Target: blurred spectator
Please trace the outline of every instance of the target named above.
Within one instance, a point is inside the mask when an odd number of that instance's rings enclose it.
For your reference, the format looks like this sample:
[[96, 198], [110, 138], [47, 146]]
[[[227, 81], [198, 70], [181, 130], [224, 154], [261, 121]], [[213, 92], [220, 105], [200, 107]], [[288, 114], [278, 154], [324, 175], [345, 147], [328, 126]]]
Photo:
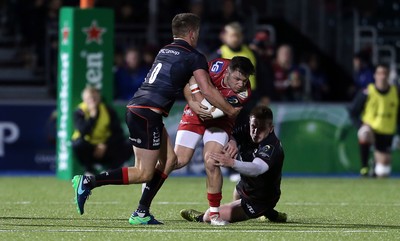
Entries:
[[147, 5], [146, 1], [139, 1], [123, 0], [125, 1], [120, 1], [120, 3], [116, 11], [116, 23], [121, 24], [129, 24], [146, 23], [148, 20], [148, 11], [146, 5]]
[[151, 68], [156, 56], [158, 53], [159, 49], [157, 46], [151, 45], [146, 45], [143, 49], [142, 58], [143, 56], [143, 64], [147, 71], [149, 71]]
[[222, 0], [222, 4], [221, 6], [215, 14], [210, 18], [213, 19], [209, 22], [211, 22], [218, 25], [226, 25], [233, 22], [238, 22], [242, 24], [243, 23], [243, 19], [240, 14], [235, 4], [235, 0]]
[[[221, 40], [222, 38], [223, 45], [219, 47], [215, 53], [210, 56], [210, 59], [221, 58], [231, 59], [236, 56], [241, 56], [249, 58], [253, 65], [257, 68], [256, 62], [256, 58], [253, 52], [244, 42], [243, 32], [241, 24], [237, 22], [235, 22], [225, 25], [225, 26], [221, 35]], [[256, 90], [257, 87], [255, 75], [250, 77], [251, 86], [252, 90]]]
[[[86, 87], [82, 93], [82, 101], [74, 113], [74, 124], [75, 130], [72, 137], [72, 148], [75, 155], [78, 160], [83, 166], [86, 172], [94, 174], [103, 169], [118, 168], [133, 155], [133, 149], [128, 139], [124, 137], [119, 118], [113, 109], [101, 101], [101, 97], [99, 91], [92, 87]], [[98, 169], [97, 165], [102, 165]]]
[[288, 45], [284, 44], [279, 47], [277, 51], [277, 55], [275, 59], [272, 64], [274, 73], [274, 85], [276, 92], [277, 96], [277, 100], [284, 101], [298, 101], [303, 100], [304, 96], [304, 91], [303, 76], [299, 69], [293, 62], [293, 55], [292, 48]]
[[261, 30], [256, 33], [252, 41], [249, 46], [255, 53], [257, 65], [256, 72], [257, 81], [256, 86], [257, 86], [256, 91], [253, 92], [252, 102], [264, 98], [270, 100], [271, 98], [276, 99], [275, 96], [274, 83], [273, 85], [274, 74], [271, 63], [274, 52], [273, 44], [270, 42], [269, 37], [267, 31]]
[[115, 99], [122, 100], [129, 100], [137, 90], [139, 88], [147, 74], [148, 70], [143, 65], [140, 50], [132, 47], [127, 49], [125, 53], [125, 60], [124, 65], [116, 70], [115, 77]]
[[328, 98], [330, 90], [327, 79], [326, 75], [320, 67], [319, 58], [317, 54], [313, 53], [305, 58], [305, 63], [301, 65], [305, 76], [305, 95], [310, 96], [312, 100], [317, 101], [325, 100]]
[[274, 44], [270, 39], [269, 33], [268, 32], [264, 30], [259, 30], [261, 31], [257, 31], [252, 41], [249, 45], [249, 47], [259, 55], [261, 56], [270, 62], [271, 62], [275, 54], [275, 48]]
[[353, 58], [353, 75], [354, 87], [350, 90], [352, 95], [358, 91], [358, 90], [366, 88], [370, 83], [374, 83], [374, 79], [373, 77], [374, 73], [374, 69], [370, 60], [370, 57], [368, 53], [364, 52], [361, 52], [356, 54]]
[[[209, 53], [209, 52], [214, 49], [210, 49], [210, 45], [211, 47], [215, 41], [209, 42], [207, 37], [209, 36], [210, 30], [210, 23], [208, 22], [209, 18], [205, 10], [206, 8], [204, 0], [190, 0], [189, 3], [189, 12], [193, 13], [200, 17], [201, 19], [202, 24], [200, 30], [199, 38], [198, 40], [196, 49], [202, 53], [205, 54]], [[217, 44], [215, 47], [218, 46]]]

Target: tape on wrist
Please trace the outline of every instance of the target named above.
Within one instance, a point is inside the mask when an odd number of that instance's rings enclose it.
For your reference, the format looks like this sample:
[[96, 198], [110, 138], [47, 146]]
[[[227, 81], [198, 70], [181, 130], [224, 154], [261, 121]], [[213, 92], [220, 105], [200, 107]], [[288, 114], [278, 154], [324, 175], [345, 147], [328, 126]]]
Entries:
[[194, 85], [190, 85], [189, 87], [191, 91], [192, 95], [193, 94], [200, 92], [200, 87], [199, 89], [198, 84], [192, 84]]
[[223, 113], [220, 109], [216, 108], [211, 114], [213, 117], [213, 119], [218, 118], [224, 116], [224, 111]]
[[212, 108], [212, 105], [204, 98], [201, 102], [202, 105], [206, 106], [208, 111]]

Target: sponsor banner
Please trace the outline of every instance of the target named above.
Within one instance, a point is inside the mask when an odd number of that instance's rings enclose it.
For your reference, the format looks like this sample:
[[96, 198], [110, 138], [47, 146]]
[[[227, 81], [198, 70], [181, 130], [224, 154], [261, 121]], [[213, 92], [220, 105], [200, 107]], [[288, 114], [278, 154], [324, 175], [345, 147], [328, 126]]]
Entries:
[[56, 127], [54, 111], [56, 107], [54, 103], [50, 104], [32, 105], [26, 104], [22, 105], [0, 105], [0, 113], [5, 113], [0, 116], [0, 171], [48, 171], [52, 172], [55, 171], [55, 139]]
[[[285, 152], [285, 161], [283, 170], [285, 174], [345, 174], [358, 173], [360, 165], [359, 150], [357, 142], [357, 130], [351, 125], [345, 105], [339, 104], [332, 105], [326, 104], [312, 104], [302, 105], [276, 104], [272, 106], [274, 113], [274, 123], [276, 132], [282, 142]], [[0, 115], [0, 172], [9, 171], [56, 171], [55, 153], [56, 128], [54, 111], [56, 107], [55, 103], [33, 105], [20, 103], [22, 104], [0, 104], [0, 113], [7, 113]], [[172, 175], [205, 175], [202, 153], [204, 146], [200, 143], [189, 165], [179, 170], [174, 171]], [[177, 102], [171, 110], [169, 117], [164, 119], [165, 125], [172, 141], [174, 143], [177, 129], [185, 103]], [[393, 145], [392, 169], [394, 173], [400, 173], [400, 153], [396, 146], [397, 140]], [[124, 120], [126, 103], [116, 102], [115, 107], [120, 117], [126, 136], [128, 137], [128, 130]], [[271, 150], [266, 148], [264, 153], [268, 155]], [[71, 135], [65, 137], [65, 141], [69, 142]]]
[[57, 112], [59, 117], [57, 124], [57, 176], [63, 179], [69, 179], [74, 175], [82, 171], [73, 156], [70, 144], [70, 138], [73, 132], [73, 124], [72, 115], [75, 108], [81, 101], [81, 93], [85, 86], [90, 85], [100, 89], [104, 100], [111, 101], [113, 96], [113, 76], [112, 72], [113, 50], [114, 46], [113, 41], [114, 29], [113, 22], [113, 11], [109, 9], [83, 9], [66, 7], [61, 9], [59, 25], [59, 39], [58, 76], [58, 95]]

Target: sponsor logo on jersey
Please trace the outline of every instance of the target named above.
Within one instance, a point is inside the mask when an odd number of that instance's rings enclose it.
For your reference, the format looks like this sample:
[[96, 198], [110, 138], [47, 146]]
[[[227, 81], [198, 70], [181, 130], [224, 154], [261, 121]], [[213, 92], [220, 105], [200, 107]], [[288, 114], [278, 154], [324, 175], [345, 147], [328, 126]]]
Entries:
[[161, 142], [160, 137], [160, 133], [158, 129], [155, 129], [157, 130], [153, 132], [153, 146], [159, 146], [160, 144], [160, 140]]
[[241, 106], [241, 104], [238, 98], [236, 97], [238, 96], [231, 96], [227, 97], [228, 104], [229, 102], [232, 106], [236, 107]]
[[217, 61], [213, 62], [213, 63], [211, 67], [210, 72], [215, 73], [220, 73], [218, 72], [222, 71], [224, 64], [224, 62], [222, 61]]
[[247, 203], [246, 204], [247, 208], [253, 215], [255, 212], [252, 206]]
[[139, 144], [141, 144], [142, 140], [139, 138], [136, 139], [134, 138], [129, 137], [130, 140]]
[[161, 54], [171, 54], [176, 55], [176, 56], [180, 54], [180, 52], [178, 51], [173, 50], [169, 49], [162, 49], [158, 52]]
[[239, 92], [237, 95], [242, 99], [247, 99], [248, 97], [248, 92], [246, 89], [245, 91]]
[[264, 145], [266, 146], [261, 147], [258, 153], [258, 154], [261, 158], [265, 158], [270, 159], [273, 153], [274, 149], [274, 147], [269, 145]]

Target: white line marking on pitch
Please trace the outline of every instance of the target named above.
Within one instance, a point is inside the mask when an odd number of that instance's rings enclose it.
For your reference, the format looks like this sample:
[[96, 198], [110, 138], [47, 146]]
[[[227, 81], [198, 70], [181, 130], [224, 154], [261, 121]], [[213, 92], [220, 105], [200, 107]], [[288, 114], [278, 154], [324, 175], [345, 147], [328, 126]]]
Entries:
[[[400, 203], [349, 203], [345, 202], [335, 203], [330, 203], [310, 202], [281, 202], [280, 205], [297, 206], [355, 206], [353, 205], [362, 206], [400, 206]], [[175, 202], [159, 201], [153, 203], [156, 205], [200, 205], [206, 202]], [[89, 204], [98, 205], [110, 205], [110, 204], [114, 205], [124, 203], [119, 201], [94, 201]], [[13, 205], [29, 205], [35, 203], [30, 201], [17, 201], [15, 202], [0, 202], [0, 204]], [[61, 205], [70, 204], [74, 202], [72, 201], [70, 202], [51, 202], [45, 203], [48, 205]]]
[[146, 232], [169, 233], [219, 233], [223, 232], [228, 233], [386, 233], [389, 231], [383, 230], [241, 230], [221, 229], [199, 230], [175, 229], [114, 229], [89, 229], [85, 230], [79, 229], [73, 230], [75, 229], [64, 229], [42, 230], [3, 230], [0, 229], [0, 232], [81, 232], [141, 232]]

